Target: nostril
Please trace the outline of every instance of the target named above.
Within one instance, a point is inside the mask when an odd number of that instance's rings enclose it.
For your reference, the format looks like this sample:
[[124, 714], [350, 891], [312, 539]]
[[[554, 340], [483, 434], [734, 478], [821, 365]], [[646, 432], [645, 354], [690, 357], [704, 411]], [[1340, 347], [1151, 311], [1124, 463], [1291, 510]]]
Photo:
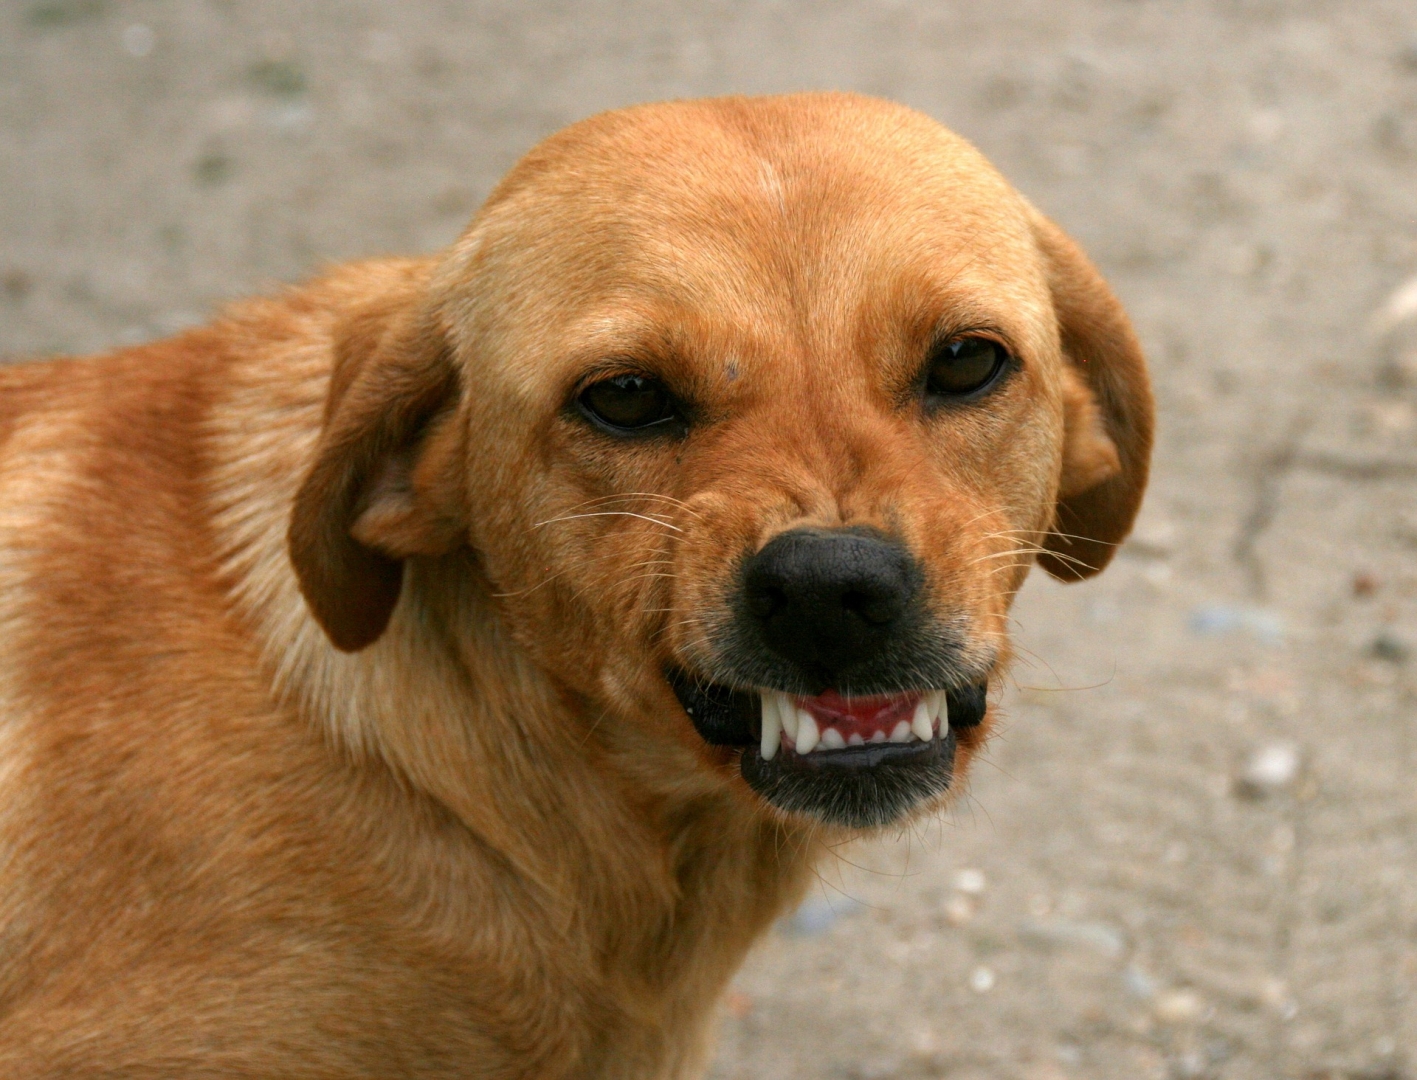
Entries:
[[900, 593], [884, 595], [853, 590], [847, 590], [841, 597], [841, 606], [872, 626], [883, 626], [892, 622], [901, 615], [904, 605]]
[[770, 619], [784, 608], [788, 602], [786, 592], [779, 587], [759, 585], [748, 590], [747, 600], [749, 611], [756, 617], [763, 620]]

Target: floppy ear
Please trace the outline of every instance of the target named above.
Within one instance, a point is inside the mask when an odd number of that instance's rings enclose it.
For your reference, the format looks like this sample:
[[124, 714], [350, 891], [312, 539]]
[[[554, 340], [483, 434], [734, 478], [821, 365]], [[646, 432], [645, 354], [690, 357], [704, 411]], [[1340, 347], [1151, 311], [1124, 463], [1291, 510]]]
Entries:
[[1154, 407], [1150, 383], [1140, 345], [1118, 300], [1086, 256], [1059, 228], [1040, 214], [1035, 217], [1034, 232], [1045, 260], [1066, 365], [1064, 375], [1065, 432], [1062, 475], [1054, 524], [1037, 561], [1053, 576], [1065, 581], [1081, 580], [1103, 570], [1132, 526], [1147, 482], [1153, 434]]
[[408, 279], [371, 304], [352, 313], [336, 333], [334, 366], [321, 434], [312, 466], [296, 497], [288, 533], [289, 552], [303, 594], [316, 619], [338, 649], [353, 652], [372, 644], [386, 628], [401, 590], [404, 558], [446, 553], [462, 543], [466, 533], [455, 469], [460, 438], [454, 420], [459, 386], [446, 341], [432, 318], [422, 314], [419, 283]]

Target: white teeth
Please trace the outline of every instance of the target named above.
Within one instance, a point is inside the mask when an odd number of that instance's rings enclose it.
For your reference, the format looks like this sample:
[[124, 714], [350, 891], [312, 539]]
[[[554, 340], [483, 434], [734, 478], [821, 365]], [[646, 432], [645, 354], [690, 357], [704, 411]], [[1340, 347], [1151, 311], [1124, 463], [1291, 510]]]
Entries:
[[785, 692], [772, 691], [772, 695], [775, 699], [782, 727], [788, 735], [789, 739], [795, 741], [798, 729], [797, 711], [790, 698]]
[[933, 736], [932, 719], [929, 706], [923, 697], [916, 705], [910, 726], [911, 731], [921, 742], [929, 742]]
[[761, 696], [761, 737], [760, 752], [763, 760], [772, 760], [779, 748], [781, 741], [781, 721], [775, 694], [765, 692]]
[[809, 712], [802, 710], [797, 710], [797, 733], [795, 749], [799, 755], [807, 754], [815, 748], [819, 741], [819, 734], [816, 722]]
[[859, 732], [846, 737], [837, 729], [829, 725], [821, 727], [808, 710], [797, 707], [789, 695], [780, 691], [766, 690], [761, 693], [762, 713], [761, 757], [766, 761], [774, 758], [785, 734], [789, 745], [801, 756], [816, 749], [833, 750], [882, 742], [904, 743], [916, 740], [927, 742], [948, 730], [948, 704], [946, 691], [935, 690], [922, 693], [909, 720], [901, 719], [889, 733], [878, 729], [865, 739]]
[[946, 691], [934, 691], [926, 697], [929, 702], [932, 720], [938, 722], [938, 729], [943, 737], [948, 728], [948, 700]]

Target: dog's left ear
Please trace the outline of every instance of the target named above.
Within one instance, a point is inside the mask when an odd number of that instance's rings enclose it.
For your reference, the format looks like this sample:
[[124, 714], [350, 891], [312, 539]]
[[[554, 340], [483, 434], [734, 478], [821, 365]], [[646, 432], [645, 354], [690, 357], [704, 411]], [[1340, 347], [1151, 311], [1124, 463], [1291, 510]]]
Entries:
[[1092, 263], [1055, 224], [1035, 212], [1034, 233], [1045, 260], [1066, 365], [1064, 372], [1065, 433], [1062, 474], [1054, 524], [1037, 562], [1056, 578], [1070, 582], [1092, 576], [1105, 567], [1133, 525], [1146, 486], [1153, 437], [1154, 403], [1141, 347], [1121, 305]]
[[385, 630], [401, 591], [404, 560], [412, 556], [445, 554], [465, 541], [465, 520], [456, 481], [460, 437], [455, 421], [459, 384], [447, 343], [435, 321], [421, 310], [421, 282], [406, 281], [350, 315], [336, 332], [333, 371], [315, 460], [295, 499], [288, 534], [289, 551], [304, 598], [337, 649], [353, 652], [372, 644]]

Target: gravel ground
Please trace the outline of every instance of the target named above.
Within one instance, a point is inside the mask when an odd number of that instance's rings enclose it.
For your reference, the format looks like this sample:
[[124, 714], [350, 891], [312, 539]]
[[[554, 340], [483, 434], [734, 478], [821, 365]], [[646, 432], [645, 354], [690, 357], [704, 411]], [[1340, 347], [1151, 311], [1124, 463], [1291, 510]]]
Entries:
[[1082, 587], [1031, 581], [1016, 611], [1025, 658], [1004, 698], [1005, 728], [949, 820], [842, 855], [810, 902], [757, 950], [727, 999], [714, 1078], [1269, 1078], [1396, 1080], [1417, 1075], [1417, 858], [1414, 712], [1417, 634], [1417, 330], [1401, 321], [1401, 285], [1417, 271], [1417, 10], [1409, 0], [1019, 0], [993, 5], [958, 2], [422, 2], [226, 0], [10, 0], [0, 8], [0, 354], [40, 354], [142, 340], [201, 320], [219, 301], [303, 276], [328, 259], [433, 249], [451, 240], [499, 175], [539, 137], [587, 113], [648, 98], [815, 87], [857, 88], [914, 104], [967, 135], [1090, 250], [1129, 306], [1154, 363], [1162, 421], [1155, 482], [1138, 533], [1106, 576]]

